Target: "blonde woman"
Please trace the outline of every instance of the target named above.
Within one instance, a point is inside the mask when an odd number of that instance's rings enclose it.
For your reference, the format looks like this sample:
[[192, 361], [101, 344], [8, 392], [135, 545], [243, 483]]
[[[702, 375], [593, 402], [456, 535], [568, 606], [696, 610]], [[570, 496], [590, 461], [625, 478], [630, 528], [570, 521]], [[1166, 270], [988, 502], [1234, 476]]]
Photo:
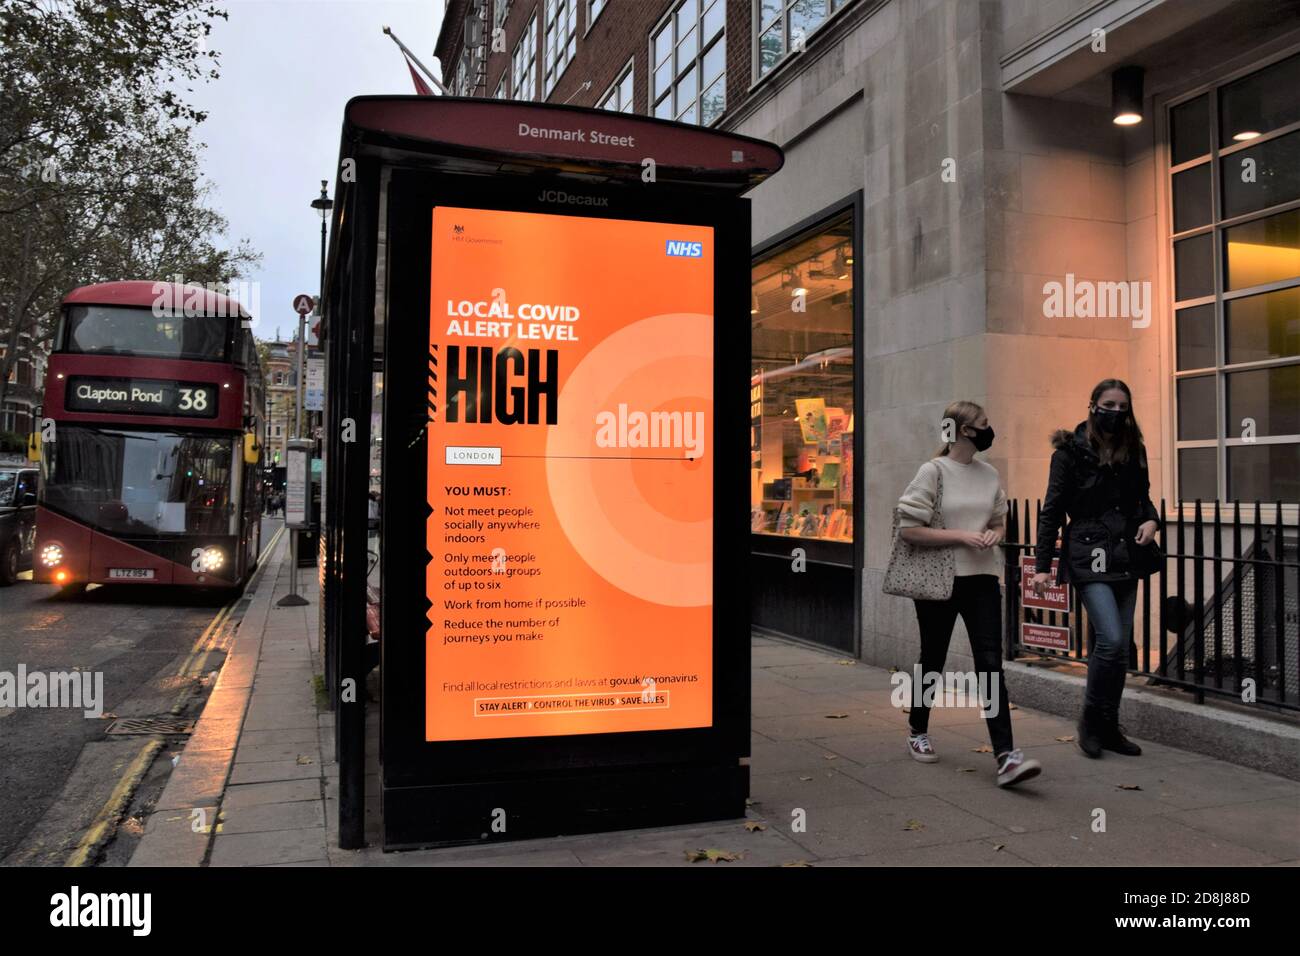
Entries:
[[[926, 682], [943, 673], [952, 632], [958, 614], [967, 627], [979, 688], [989, 690], [984, 713], [997, 766], [997, 785], [1007, 787], [1040, 774], [1041, 765], [1014, 747], [1009, 706], [1002, 669], [999, 573], [1002, 561], [999, 545], [1004, 538], [1007, 501], [996, 469], [973, 456], [990, 448], [995, 434], [981, 405], [968, 401], [955, 401], [944, 410], [943, 434], [952, 438], [920, 469], [898, 502], [900, 535], [912, 546], [952, 548], [955, 570], [951, 596], [946, 600], [914, 600], [921, 639], [919, 671]], [[910, 713], [909, 753], [918, 761], [929, 763], [939, 760], [927, 732], [930, 709], [923, 694], [914, 696]], [[940, 507], [944, 528], [931, 527], [942, 479]]]

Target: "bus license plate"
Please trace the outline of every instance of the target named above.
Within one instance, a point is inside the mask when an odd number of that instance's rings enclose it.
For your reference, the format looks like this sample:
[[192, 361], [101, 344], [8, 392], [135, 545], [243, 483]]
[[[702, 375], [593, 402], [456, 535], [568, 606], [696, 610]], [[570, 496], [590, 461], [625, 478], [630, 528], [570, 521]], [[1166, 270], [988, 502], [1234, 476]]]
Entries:
[[122, 579], [153, 579], [155, 575], [154, 569], [134, 568], [109, 568], [109, 578]]

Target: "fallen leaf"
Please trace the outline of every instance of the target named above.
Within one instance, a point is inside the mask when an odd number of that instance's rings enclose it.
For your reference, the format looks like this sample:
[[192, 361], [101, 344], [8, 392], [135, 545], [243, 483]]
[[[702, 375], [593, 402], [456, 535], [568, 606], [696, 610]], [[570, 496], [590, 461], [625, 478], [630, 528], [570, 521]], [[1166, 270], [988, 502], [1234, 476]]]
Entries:
[[118, 715], [112, 712], [106, 712], [100, 715], [100, 719], [108, 720], [109, 719], [117, 719]]
[[1026, 833], [1027, 829], [1023, 827], [1017, 826], [1011, 826], [1007, 829], [1014, 833]]
[[1017, 704], [1011, 703], [1010, 702], [1009, 707], [1010, 710], [1014, 710], [1019, 709]]
[[747, 807], [754, 805], [755, 801], [750, 798], [746, 798], [745, 803]]
[[804, 860], [796, 860], [798, 861], [793, 861], [782, 864], [782, 867], [787, 868], [793, 868], [797, 867], [801, 868], [806, 867], [810, 867], [813, 865]]
[[712, 863], [723, 862], [732, 862], [739, 859], [739, 855], [723, 850], [710, 848], [701, 850], [686, 851], [687, 861], [693, 863], [707, 861]]
[[992, 753], [992, 749], [991, 746], [986, 745], [976, 748], [972, 748], [970, 752], [977, 753]]
[[858, 664], [858, 661], [853, 659], [842, 659], [836, 661], [837, 664], [843, 666], [854, 666]]
[[805, 782], [813, 780], [814, 778], [810, 776], [800, 776], [800, 780]]
[[744, 825], [747, 832], [751, 832], [762, 831], [766, 829], [766, 825], [756, 821], [746, 821]]
[[1144, 788], [1138, 785], [1122, 784], [1117, 785], [1117, 789], [1135, 791], [1140, 791]]
[[1070, 742], [1075, 740], [1074, 735], [1066, 735], [1054, 738], [1059, 742]]
[[845, 712], [841, 713], [837, 713], [824, 715], [828, 719], [841, 719], [846, 718], [850, 715]]
[[995, 851], [1001, 851], [1005, 846], [1005, 844], [1000, 844], [994, 844]]
[[909, 820], [902, 829], [906, 831], [919, 831], [924, 829], [924, 824], [917, 820]]
[[314, 761], [309, 755], [298, 755], [296, 762], [299, 765], [310, 765], [314, 763]]
[[831, 761], [838, 759], [838, 755], [832, 754], [823, 754], [823, 759]]
[[975, 768], [961, 767], [962, 768], [957, 768], [956, 772], [963, 773], [971, 773], [976, 772]]

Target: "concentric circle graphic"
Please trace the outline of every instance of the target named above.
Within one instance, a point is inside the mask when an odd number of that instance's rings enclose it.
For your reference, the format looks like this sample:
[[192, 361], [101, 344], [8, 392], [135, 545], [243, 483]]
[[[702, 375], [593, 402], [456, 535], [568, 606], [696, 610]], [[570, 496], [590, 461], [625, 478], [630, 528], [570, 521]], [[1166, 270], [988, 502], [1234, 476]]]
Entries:
[[[677, 313], [649, 317], [621, 329], [596, 346], [571, 373], [560, 394], [558, 421], [547, 442], [547, 478], [550, 497], [561, 527], [584, 562], [609, 583], [635, 597], [665, 606], [696, 607], [712, 603], [712, 374], [713, 318], [704, 314]], [[643, 437], [659, 447], [603, 446], [598, 440], [598, 414], [604, 411], [618, 421], [633, 421], [633, 413], [662, 413]], [[635, 429], [606, 428], [604, 437], [636, 438]]]

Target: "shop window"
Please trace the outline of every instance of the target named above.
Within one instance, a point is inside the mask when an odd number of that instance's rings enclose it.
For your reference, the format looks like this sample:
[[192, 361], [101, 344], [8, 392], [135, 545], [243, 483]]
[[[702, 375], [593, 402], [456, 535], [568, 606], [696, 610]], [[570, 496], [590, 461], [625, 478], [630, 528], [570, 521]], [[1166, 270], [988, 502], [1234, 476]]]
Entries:
[[1225, 230], [1225, 287], [1229, 292], [1300, 276], [1300, 210], [1294, 209], [1268, 218], [1258, 219]]
[[1169, 108], [1170, 182], [1174, 291], [1177, 495], [1181, 500], [1206, 499], [1295, 502], [1300, 499], [1300, 207], [1300, 55], [1293, 55], [1240, 78], [1198, 92]]
[[1225, 219], [1239, 216], [1300, 199], [1300, 131], [1245, 148], [1231, 155], [1233, 160], [1222, 165], [1221, 178]]
[[630, 60], [619, 77], [611, 86], [599, 103], [598, 108], [611, 111], [629, 113], [635, 113], [633, 101], [633, 69], [634, 61]]
[[1255, 140], [1266, 134], [1300, 121], [1300, 55], [1295, 55], [1219, 88], [1219, 148]]
[[1175, 315], [1177, 366], [1178, 370], [1189, 370], [1211, 368], [1216, 364], [1214, 326], [1215, 306], [1211, 303], [1178, 311]]
[[681, 0], [651, 33], [650, 105], [653, 116], [701, 125], [713, 124], [726, 110], [725, 0]]
[[855, 411], [853, 269], [854, 250], [852, 214], [846, 213], [817, 228], [814, 232], [755, 261], [751, 275], [752, 367], [751, 390], [751, 532], [761, 534], [851, 542], [853, 538], [853, 496]]
[[1176, 166], [1209, 154], [1210, 148], [1209, 94], [1203, 94], [1172, 109], [1170, 113], [1172, 164]]

